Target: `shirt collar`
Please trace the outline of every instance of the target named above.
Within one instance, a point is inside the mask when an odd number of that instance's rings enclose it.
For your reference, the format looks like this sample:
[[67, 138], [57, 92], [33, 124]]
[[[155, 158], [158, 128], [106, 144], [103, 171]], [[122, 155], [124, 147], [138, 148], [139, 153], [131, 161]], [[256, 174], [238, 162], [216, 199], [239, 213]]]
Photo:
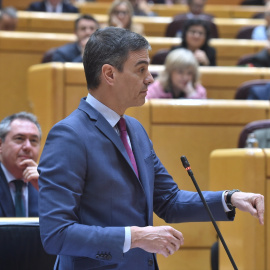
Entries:
[[[53, 12], [53, 6], [49, 3], [51, 2], [47, 1], [45, 3], [47, 12]], [[62, 13], [62, 9], [63, 5], [62, 2], [58, 4], [57, 4], [56, 8], [56, 12], [58, 13]]]
[[120, 120], [120, 116], [114, 111], [105, 105], [95, 98], [90, 94], [88, 94], [86, 100], [90, 105], [100, 113], [101, 113], [103, 117], [107, 120], [112, 127], [115, 127], [119, 120]]

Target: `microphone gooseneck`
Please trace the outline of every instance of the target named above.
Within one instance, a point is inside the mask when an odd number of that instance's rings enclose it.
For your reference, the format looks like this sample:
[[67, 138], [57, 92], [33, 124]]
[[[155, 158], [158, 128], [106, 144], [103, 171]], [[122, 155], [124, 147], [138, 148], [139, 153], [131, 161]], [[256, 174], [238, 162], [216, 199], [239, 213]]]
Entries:
[[218, 227], [211, 211], [203, 196], [201, 191], [196, 181], [192, 171], [189, 163], [186, 157], [187, 156], [181, 156], [181, 158], [180, 158], [184, 167], [187, 171], [198, 193], [206, 209], [216, 231], [218, 235], [229, 258], [234, 269], [234, 270], [238, 270], [238, 269], [229, 250], [223, 237]]

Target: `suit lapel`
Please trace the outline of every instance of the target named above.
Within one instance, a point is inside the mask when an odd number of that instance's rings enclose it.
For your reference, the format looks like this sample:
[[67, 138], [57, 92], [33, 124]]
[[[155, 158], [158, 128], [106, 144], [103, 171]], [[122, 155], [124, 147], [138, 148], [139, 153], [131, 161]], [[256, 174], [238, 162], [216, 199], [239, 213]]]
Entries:
[[4, 213], [4, 216], [9, 217], [14, 217], [15, 215], [15, 209], [14, 204], [12, 199], [7, 181], [0, 165], [0, 203]]
[[116, 132], [114, 129], [102, 115], [98, 112], [89, 104], [86, 101], [82, 100], [79, 106], [79, 109], [81, 109], [87, 113], [89, 115], [90, 119], [97, 121], [96, 122], [95, 126], [113, 143], [120, 152], [125, 159], [127, 163], [128, 163], [136, 177], [137, 177], [130, 160], [126, 150], [122, 142], [120, 137]]

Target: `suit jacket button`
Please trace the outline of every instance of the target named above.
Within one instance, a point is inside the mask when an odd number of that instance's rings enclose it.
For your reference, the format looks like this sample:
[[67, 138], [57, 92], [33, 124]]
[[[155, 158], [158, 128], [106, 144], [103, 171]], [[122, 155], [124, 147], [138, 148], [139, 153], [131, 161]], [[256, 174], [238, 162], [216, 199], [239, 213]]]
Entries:
[[111, 254], [108, 254], [107, 256], [107, 260], [111, 260], [112, 258]]
[[98, 254], [96, 254], [96, 259], [99, 259], [100, 257], [100, 255]]
[[151, 266], [153, 265], [153, 260], [151, 259], [148, 260], [148, 265]]

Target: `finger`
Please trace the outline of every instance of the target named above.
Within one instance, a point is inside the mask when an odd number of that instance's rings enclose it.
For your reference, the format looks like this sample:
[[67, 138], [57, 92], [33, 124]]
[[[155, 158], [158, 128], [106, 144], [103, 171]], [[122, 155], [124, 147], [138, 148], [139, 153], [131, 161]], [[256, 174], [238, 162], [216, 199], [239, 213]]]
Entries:
[[259, 197], [255, 199], [255, 207], [257, 210], [257, 216], [259, 219], [260, 224], [263, 225], [264, 223], [264, 198], [262, 195], [260, 196]]
[[183, 245], [184, 243], [184, 238], [182, 233], [174, 229], [173, 228], [174, 232], [173, 230], [173, 235], [176, 239], [180, 240], [180, 245]]
[[34, 160], [30, 159], [26, 159], [24, 160], [19, 164], [22, 165], [33, 166], [37, 166], [37, 164]]

